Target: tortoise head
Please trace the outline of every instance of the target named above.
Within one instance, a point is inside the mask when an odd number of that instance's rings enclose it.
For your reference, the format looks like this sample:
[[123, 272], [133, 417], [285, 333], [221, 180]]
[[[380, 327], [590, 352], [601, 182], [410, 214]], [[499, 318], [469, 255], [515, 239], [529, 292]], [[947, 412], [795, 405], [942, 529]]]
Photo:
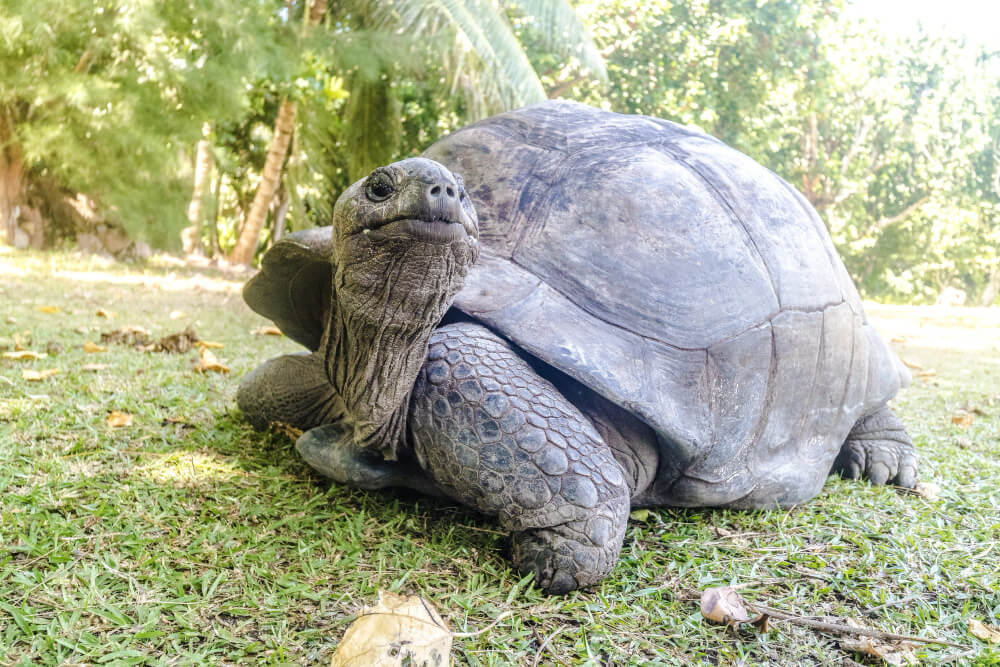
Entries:
[[425, 158], [410, 158], [376, 169], [349, 187], [339, 198], [334, 208], [333, 233], [333, 260], [336, 267], [335, 285], [340, 306], [363, 316], [357, 309], [378, 309], [368, 315], [388, 323], [392, 318], [435, 326], [461, 287], [465, 276], [478, 255], [478, 223], [474, 208], [461, 179], [439, 163]]

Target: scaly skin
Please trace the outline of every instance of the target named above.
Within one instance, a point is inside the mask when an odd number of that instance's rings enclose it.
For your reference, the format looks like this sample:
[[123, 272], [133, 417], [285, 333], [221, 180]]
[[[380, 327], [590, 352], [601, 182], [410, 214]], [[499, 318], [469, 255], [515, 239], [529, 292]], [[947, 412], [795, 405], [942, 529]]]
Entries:
[[867, 478], [871, 483], [879, 485], [891, 483], [903, 487], [911, 488], [916, 484], [917, 460], [915, 448], [901, 421], [888, 406], [883, 406], [880, 410], [859, 420], [848, 436], [831, 470], [849, 479]]
[[513, 532], [513, 558], [521, 573], [534, 572], [536, 583], [551, 593], [564, 593], [599, 581], [613, 569], [622, 546], [629, 509], [629, 492], [622, 469], [589, 420], [499, 338], [480, 325], [466, 323], [443, 326], [431, 335], [427, 360], [418, 377], [411, 402], [410, 423], [413, 450], [422, 467], [448, 496], [499, 518], [502, 525]]

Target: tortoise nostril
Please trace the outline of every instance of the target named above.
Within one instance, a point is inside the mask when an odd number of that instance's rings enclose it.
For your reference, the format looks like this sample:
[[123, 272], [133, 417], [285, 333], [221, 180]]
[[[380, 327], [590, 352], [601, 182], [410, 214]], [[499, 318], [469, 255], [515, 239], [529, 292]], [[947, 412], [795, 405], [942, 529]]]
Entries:
[[446, 192], [449, 197], [454, 197], [455, 193], [454, 189], [450, 186], [446, 187]]
[[440, 194], [441, 188], [440, 186], [436, 185], [431, 188], [430, 193], [433, 196], [437, 196]]

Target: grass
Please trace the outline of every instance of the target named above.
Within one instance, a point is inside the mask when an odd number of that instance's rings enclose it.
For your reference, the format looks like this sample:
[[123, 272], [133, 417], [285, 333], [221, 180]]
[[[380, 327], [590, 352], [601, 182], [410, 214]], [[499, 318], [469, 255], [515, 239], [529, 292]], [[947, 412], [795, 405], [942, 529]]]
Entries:
[[[364, 493], [334, 486], [309, 472], [284, 434], [252, 432], [233, 407], [239, 377], [267, 357], [296, 349], [288, 339], [250, 334], [266, 322], [248, 311], [238, 296], [242, 278], [156, 261], [132, 267], [80, 255], [0, 253], [0, 344], [53, 353], [35, 361], [0, 360], [0, 664], [325, 664], [349, 624], [380, 589], [424, 595], [459, 633], [480, 630], [504, 612], [512, 612], [485, 633], [456, 639], [451, 658], [459, 665], [558, 664], [852, 664], [866, 659], [841, 648], [837, 638], [778, 621], [766, 633], [732, 632], [702, 620], [696, 598], [705, 587], [740, 583], [744, 598], [797, 614], [955, 642], [967, 648], [919, 645], [915, 653], [925, 663], [1000, 665], [1000, 650], [969, 634], [970, 618], [1000, 627], [1000, 315], [995, 311], [871, 306], [869, 313], [904, 358], [923, 374], [895, 403], [922, 453], [920, 478], [941, 487], [936, 500], [832, 478], [814, 501], [786, 512], [659, 510], [629, 525], [621, 563], [600, 587], [564, 597], [546, 597], [510, 569], [505, 538], [493, 521], [456, 506], [404, 493]], [[192, 326], [201, 338], [225, 344], [215, 354], [233, 370], [230, 375], [194, 371], [196, 354], [151, 353], [112, 343], [102, 352], [85, 353], [83, 344], [125, 324], [140, 324], [157, 337]], [[106, 420], [116, 410], [133, 415], [132, 425], [113, 429]], [[62, 371], [37, 383], [23, 379], [24, 369]], [[117, 313], [112, 320], [96, 316], [98, 308]], [[86, 364], [107, 364], [105, 370], [83, 371]]]

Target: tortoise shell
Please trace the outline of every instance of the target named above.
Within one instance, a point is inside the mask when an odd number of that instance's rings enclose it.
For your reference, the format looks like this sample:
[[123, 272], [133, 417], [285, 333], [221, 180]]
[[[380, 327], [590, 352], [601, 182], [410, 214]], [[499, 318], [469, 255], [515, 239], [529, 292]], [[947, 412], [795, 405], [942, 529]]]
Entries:
[[463, 177], [479, 216], [482, 252], [454, 306], [626, 410], [654, 429], [676, 472], [668, 501], [689, 505], [756, 505], [755, 498], [778, 498], [818, 492], [847, 434], [859, 419], [881, 407], [910, 379], [906, 370], [868, 322], [858, 293], [816, 211], [792, 186], [754, 160], [696, 129], [650, 117], [615, 114], [568, 101], [549, 101], [480, 121], [437, 142], [424, 153]]

